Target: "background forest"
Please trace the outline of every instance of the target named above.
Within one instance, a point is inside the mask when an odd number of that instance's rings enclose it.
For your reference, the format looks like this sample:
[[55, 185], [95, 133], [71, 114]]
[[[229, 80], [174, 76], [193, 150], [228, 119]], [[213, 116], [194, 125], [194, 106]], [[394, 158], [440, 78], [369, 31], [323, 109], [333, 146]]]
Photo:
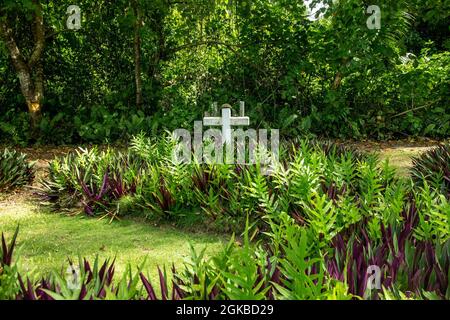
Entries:
[[[449, 0], [374, 1], [382, 9], [381, 30], [369, 30], [365, 22], [370, 15], [365, 11], [372, 2], [363, 0], [327, 1], [259, 0], [244, 1], [226, 0], [169, 0], [135, 1], [81, 0], [76, 1], [2, 0], [0, 8], [0, 95], [0, 141], [24, 145], [32, 143], [58, 144], [101, 143], [124, 140], [142, 131], [152, 135], [167, 129], [190, 128], [214, 102], [234, 104], [240, 100], [246, 101], [253, 127], [280, 128], [282, 136], [287, 138], [304, 134], [338, 138], [366, 138], [385, 139], [416, 135], [438, 138], [448, 137], [450, 130], [450, 106], [449, 99], [450, 75]], [[81, 30], [67, 30], [67, 7], [73, 4], [81, 8]], [[308, 6], [319, 5], [316, 16]], [[21, 83], [19, 75], [28, 79], [28, 85]]]

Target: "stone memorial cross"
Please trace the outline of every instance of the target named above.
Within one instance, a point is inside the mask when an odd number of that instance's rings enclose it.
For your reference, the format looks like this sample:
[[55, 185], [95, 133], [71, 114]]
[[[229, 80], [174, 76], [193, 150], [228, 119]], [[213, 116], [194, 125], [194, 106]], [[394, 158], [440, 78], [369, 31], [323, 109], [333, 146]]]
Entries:
[[229, 104], [225, 104], [222, 106], [221, 117], [211, 117], [205, 116], [203, 119], [203, 125], [208, 126], [222, 126], [222, 140], [223, 144], [230, 144], [232, 141], [232, 135], [231, 126], [248, 126], [250, 123], [249, 117], [245, 117], [245, 104], [242, 100], [240, 103], [240, 117], [232, 117], [231, 111], [231, 107]]

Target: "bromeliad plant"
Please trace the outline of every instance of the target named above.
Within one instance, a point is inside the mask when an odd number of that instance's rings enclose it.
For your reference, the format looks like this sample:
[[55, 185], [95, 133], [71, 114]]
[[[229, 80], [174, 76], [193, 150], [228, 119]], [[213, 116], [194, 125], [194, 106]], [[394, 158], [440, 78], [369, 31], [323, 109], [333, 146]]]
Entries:
[[413, 179], [417, 185], [422, 186], [424, 181], [426, 181], [436, 190], [447, 196], [450, 200], [450, 144], [444, 144], [446, 145], [441, 145], [430, 150], [417, 157], [413, 158], [413, 166], [411, 170], [411, 174]]
[[2, 244], [0, 250], [0, 300], [6, 299], [27, 300], [138, 300], [145, 299], [149, 300], [168, 299], [178, 300], [187, 297], [186, 293], [180, 288], [181, 280], [177, 278], [175, 268], [172, 268], [172, 285], [169, 285], [170, 277], [158, 268], [160, 287], [160, 294], [157, 290], [149, 281], [142, 271], [145, 259], [134, 273], [131, 266], [127, 265], [126, 270], [119, 279], [115, 279], [115, 260], [106, 259], [102, 264], [97, 256], [92, 264], [85, 258], [79, 257], [77, 264], [69, 260], [69, 266], [61, 272], [54, 271], [48, 276], [37, 281], [23, 277], [18, 273], [17, 268], [12, 259], [19, 229], [17, 228], [9, 245], [8, 245], [2, 233]]
[[[111, 173], [109, 169], [107, 169], [100, 186], [96, 184], [95, 180], [91, 179], [89, 185], [79, 177], [79, 182], [81, 186], [83, 198], [82, 203], [84, 207], [84, 212], [89, 216], [93, 216], [99, 211], [98, 208], [102, 209], [114, 218], [119, 214], [126, 212], [130, 209], [129, 206], [124, 210], [123, 205], [121, 209], [120, 204], [126, 203], [120, 199], [129, 199], [126, 201], [130, 201], [136, 192], [136, 180], [129, 182], [127, 180], [123, 179], [120, 173]], [[117, 203], [117, 209], [109, 211], [109, 209], [113, 203]]]
[[140, 173], [148, 169], [147, 163], [135, 155], [129, 153], [124, 154], [119, 151], [111, 149], [100, 151], [96, 148], [89, 150], [80, 149], [75, 153], [71, 153], [64, 157], [53, 160], [50, 164], [48, 177], [41, 182], [42, 188], [36, 192], [44, 204], [50, 204], [56, 210], [81, 206], [87, 215], [93, 216], [99, 213], [115, 216], [120, 213], [126, 213], [134, 205], [129, 205], [142, 181]]
[[29, 184], [34, 178], [34, 171], [33, 169], [34, 163], [29, 162], [26, 155], [13, 150], [11, 151], [6, 149], [2, 152], [0, 152], [0, 192], [4, 192]]

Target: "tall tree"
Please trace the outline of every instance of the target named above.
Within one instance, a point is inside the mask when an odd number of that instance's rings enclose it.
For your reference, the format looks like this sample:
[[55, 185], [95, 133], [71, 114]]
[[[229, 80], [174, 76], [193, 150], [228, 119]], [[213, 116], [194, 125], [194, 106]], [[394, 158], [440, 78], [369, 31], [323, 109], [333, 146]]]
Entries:
[[25, 99], [31, 119], [33, 131], [35, 131], [41, 116], [44, 93], [44, 75], [42, 59], [44, 50], [45, 40], [44, 22], [42, 6], [40, 0], [23, 1], [29, 9], [32, 17], [31, 22], [31, 28], [33, 35], [33, 48], [28, 58], [19, 47], [15, 34], [17, 34], [13, 28], [10, 20], [10, 9], [14, 7], [14, 3], [10, 4], [1, 9], [0, 14], [0, 37], [4, 42], [8, 50], [18, 78], [20, 82], [21, 91]]
[[136, 97], [136, 107], [141, 110], [143, 105], [142, 80], [142, 69], [141, 46], [141, 29], [143, 24], [142, 11], [140, 5], [137, 0], [132, 1], [133, 10], [135, 18], [134, 35], [134, 53], [135, 75]]

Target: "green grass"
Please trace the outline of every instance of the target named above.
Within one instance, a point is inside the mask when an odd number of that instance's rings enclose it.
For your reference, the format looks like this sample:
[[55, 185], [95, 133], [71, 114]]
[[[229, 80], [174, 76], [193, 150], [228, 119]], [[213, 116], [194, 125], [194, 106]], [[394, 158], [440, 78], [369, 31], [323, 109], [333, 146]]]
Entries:
[[418, 156], [422, 153], [430, 149], [426, 147], [403, 147], [401, 148], [387, 148], [381, 151], [380, 154], [382, 160], [389, 159], [389, 163], [397, 170], [398, 175], [402, 177], [406, 177], [409, 175], [409, 171], [412, 165], [412, 158]]
[[78, 216], [68, 216], [43, 212], [31, 203], [19, 199], [12, 203], [0, 203], [0, 230], [10, 237], [19, 223], [20, 225], [18, 243], [20, 255], [19, 268], [25, 274], [43, 275], [52, 270], [67, 266], [67, 257], [77, 259], [79, 253], [93, 260], [98, 253], [100, 258], [116, 257], [116, 268], [117, 272], [123, 271], [128, 261], [133, 266], [138, 267], [147, 256], [145, 271], [153, 281], [157, 279], [157, 266], [163, 266], [170, 267], [173, 263], [178, 267], [182, 266], [184, 260], [190, 253], [190, 243], [197, 249], [207, 247], [207, 253], [211, 254], [221, 248], [225, 240], [219, 236], [209, 234], [184, 232], [168, 226], [160, 227], [152, 225], [147, 222], [130, 220], [115, 221], [110, 224], [106, 221]]

